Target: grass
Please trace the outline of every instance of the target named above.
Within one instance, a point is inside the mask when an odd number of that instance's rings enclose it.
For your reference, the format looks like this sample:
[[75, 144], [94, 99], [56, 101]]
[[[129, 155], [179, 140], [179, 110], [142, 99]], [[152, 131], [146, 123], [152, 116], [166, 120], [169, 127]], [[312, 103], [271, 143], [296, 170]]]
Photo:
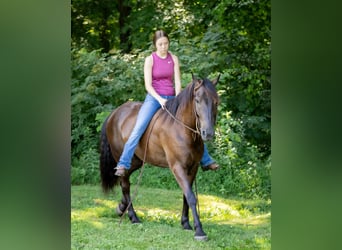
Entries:
[[[211, 195], [203, 195], [199, 194], [200, 216], [203, 228], [210, 240], [203, 242], [194, 240], [194, 232], [181, 229], [180, 221], [182, 206], [182, 195], [181, 190], [170, 190], [139, 187], [138, 193], [133, 202], [137, 214], [142, 222], [141, 224], [131, 224], [126, 214], [120, 225], [120, 219], [115, 212], [116, 207], [121, 198], [121, 190], [117, 188], [115, 193], [107, 196], [103, 194], [99, 186], [72, 186], [71, 191], [71, 249], [168, 249], [271, 249], [271, 202], [262, 200], [229, 199]], [[135, 186], [131, 186], [132, 194], [135, 190]], [[191, 211], [189, 220], [193, 221]]]

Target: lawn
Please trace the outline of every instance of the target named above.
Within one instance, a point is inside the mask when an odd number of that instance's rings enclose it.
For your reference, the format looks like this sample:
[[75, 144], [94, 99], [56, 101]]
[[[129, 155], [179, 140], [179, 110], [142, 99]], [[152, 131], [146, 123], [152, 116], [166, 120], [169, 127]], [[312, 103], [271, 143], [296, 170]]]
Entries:
[[[181, 190], [170, 190], [139, 187], [137, 195], [134, 199], [133, 203], [142, 224], [131, 224], [126, 214], [120, 224], [120, 219], [115, 212], [117, 205], [121, 198], [121, 193], [119, 189], [107, 196], [102, 193], [100, 186], [83, 186], [71, 186], [71, 249], [178, 249], [271, 249], [271, 201], [259, 200], [250, 200], [231, 198], [224, 198], [212, 195], [199, 194], [200, 216], [203, 228], [209, 239], [203, 242], [194, 240], [194, 232], [181, 229], [180, 221], [182, 206], [182, 195]], [[134, 184], [131, 189], [133, 195], [135, 189]], [[192, 215], [190, 211], [190, 218], [192, 223]]]

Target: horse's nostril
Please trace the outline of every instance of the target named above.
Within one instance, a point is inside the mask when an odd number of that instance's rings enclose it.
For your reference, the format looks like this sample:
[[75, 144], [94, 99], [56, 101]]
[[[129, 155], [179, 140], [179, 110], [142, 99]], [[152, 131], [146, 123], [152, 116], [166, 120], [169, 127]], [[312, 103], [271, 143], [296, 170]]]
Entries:
[[202, 130], [201, 132], [202, 138], [206, 140], [210, 140], [213, 136], [213, 132], [210, 132], [209, 130], [209, 132], [205, 130]]

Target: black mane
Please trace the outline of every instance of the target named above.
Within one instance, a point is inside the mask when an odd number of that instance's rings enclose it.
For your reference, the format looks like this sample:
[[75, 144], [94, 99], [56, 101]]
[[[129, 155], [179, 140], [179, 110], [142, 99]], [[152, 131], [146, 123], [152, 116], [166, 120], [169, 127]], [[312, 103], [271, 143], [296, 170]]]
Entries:
[[203, 84], [208, 94], [214, 99], [218, 102], [219, 100], [219, 98], [215, 87], [209, 79], [205, 78], [203, 80]]
[[[176, 97], [168, 100], [165, 105], [168, 110], [172, 115], [176, 116], [178, 111], [178, 110], [182, 110], [182, 108], [188, 104], [188, 102], [193, 100], [194, 96], [194, 90], [195, 84], [196, 83], [192, 82], [191, 83], [187, 85], [187, 87], [180, 92]], [[210, 96], [218, 102], [219, 98], [214, 85], [213, 85], [209, 79], [205, 78], [204, 78], [202, 83], [204, 87], [209, 95]]]
[[174, 98], [168, 100], [165, 105], [166, 109], [173, 115], [176, 116], [178, 110], [182, 110], [183, 107], [187, 105], [190, 100], [191, 102], [193, 98], [194, 88], [195, 84], [192, 82], [185, 88]]

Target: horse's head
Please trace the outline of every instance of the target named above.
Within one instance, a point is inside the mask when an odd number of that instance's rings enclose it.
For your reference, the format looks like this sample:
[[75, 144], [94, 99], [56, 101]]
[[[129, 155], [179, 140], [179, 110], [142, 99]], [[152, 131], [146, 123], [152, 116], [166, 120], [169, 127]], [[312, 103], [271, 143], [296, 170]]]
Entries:
[[194, 100], [195, 112], [196, 114], [200, 132], [203, 141], [211, 140], [214, 135], [214, 128], [216, 121], [217, 111], [219, 99], [215, 86], [219, 80], [220, 74], [216, 79], [211, 81], [207, 79], [197, 79], [193, 74], [193, 83], [195, 84], [194, 89]]

